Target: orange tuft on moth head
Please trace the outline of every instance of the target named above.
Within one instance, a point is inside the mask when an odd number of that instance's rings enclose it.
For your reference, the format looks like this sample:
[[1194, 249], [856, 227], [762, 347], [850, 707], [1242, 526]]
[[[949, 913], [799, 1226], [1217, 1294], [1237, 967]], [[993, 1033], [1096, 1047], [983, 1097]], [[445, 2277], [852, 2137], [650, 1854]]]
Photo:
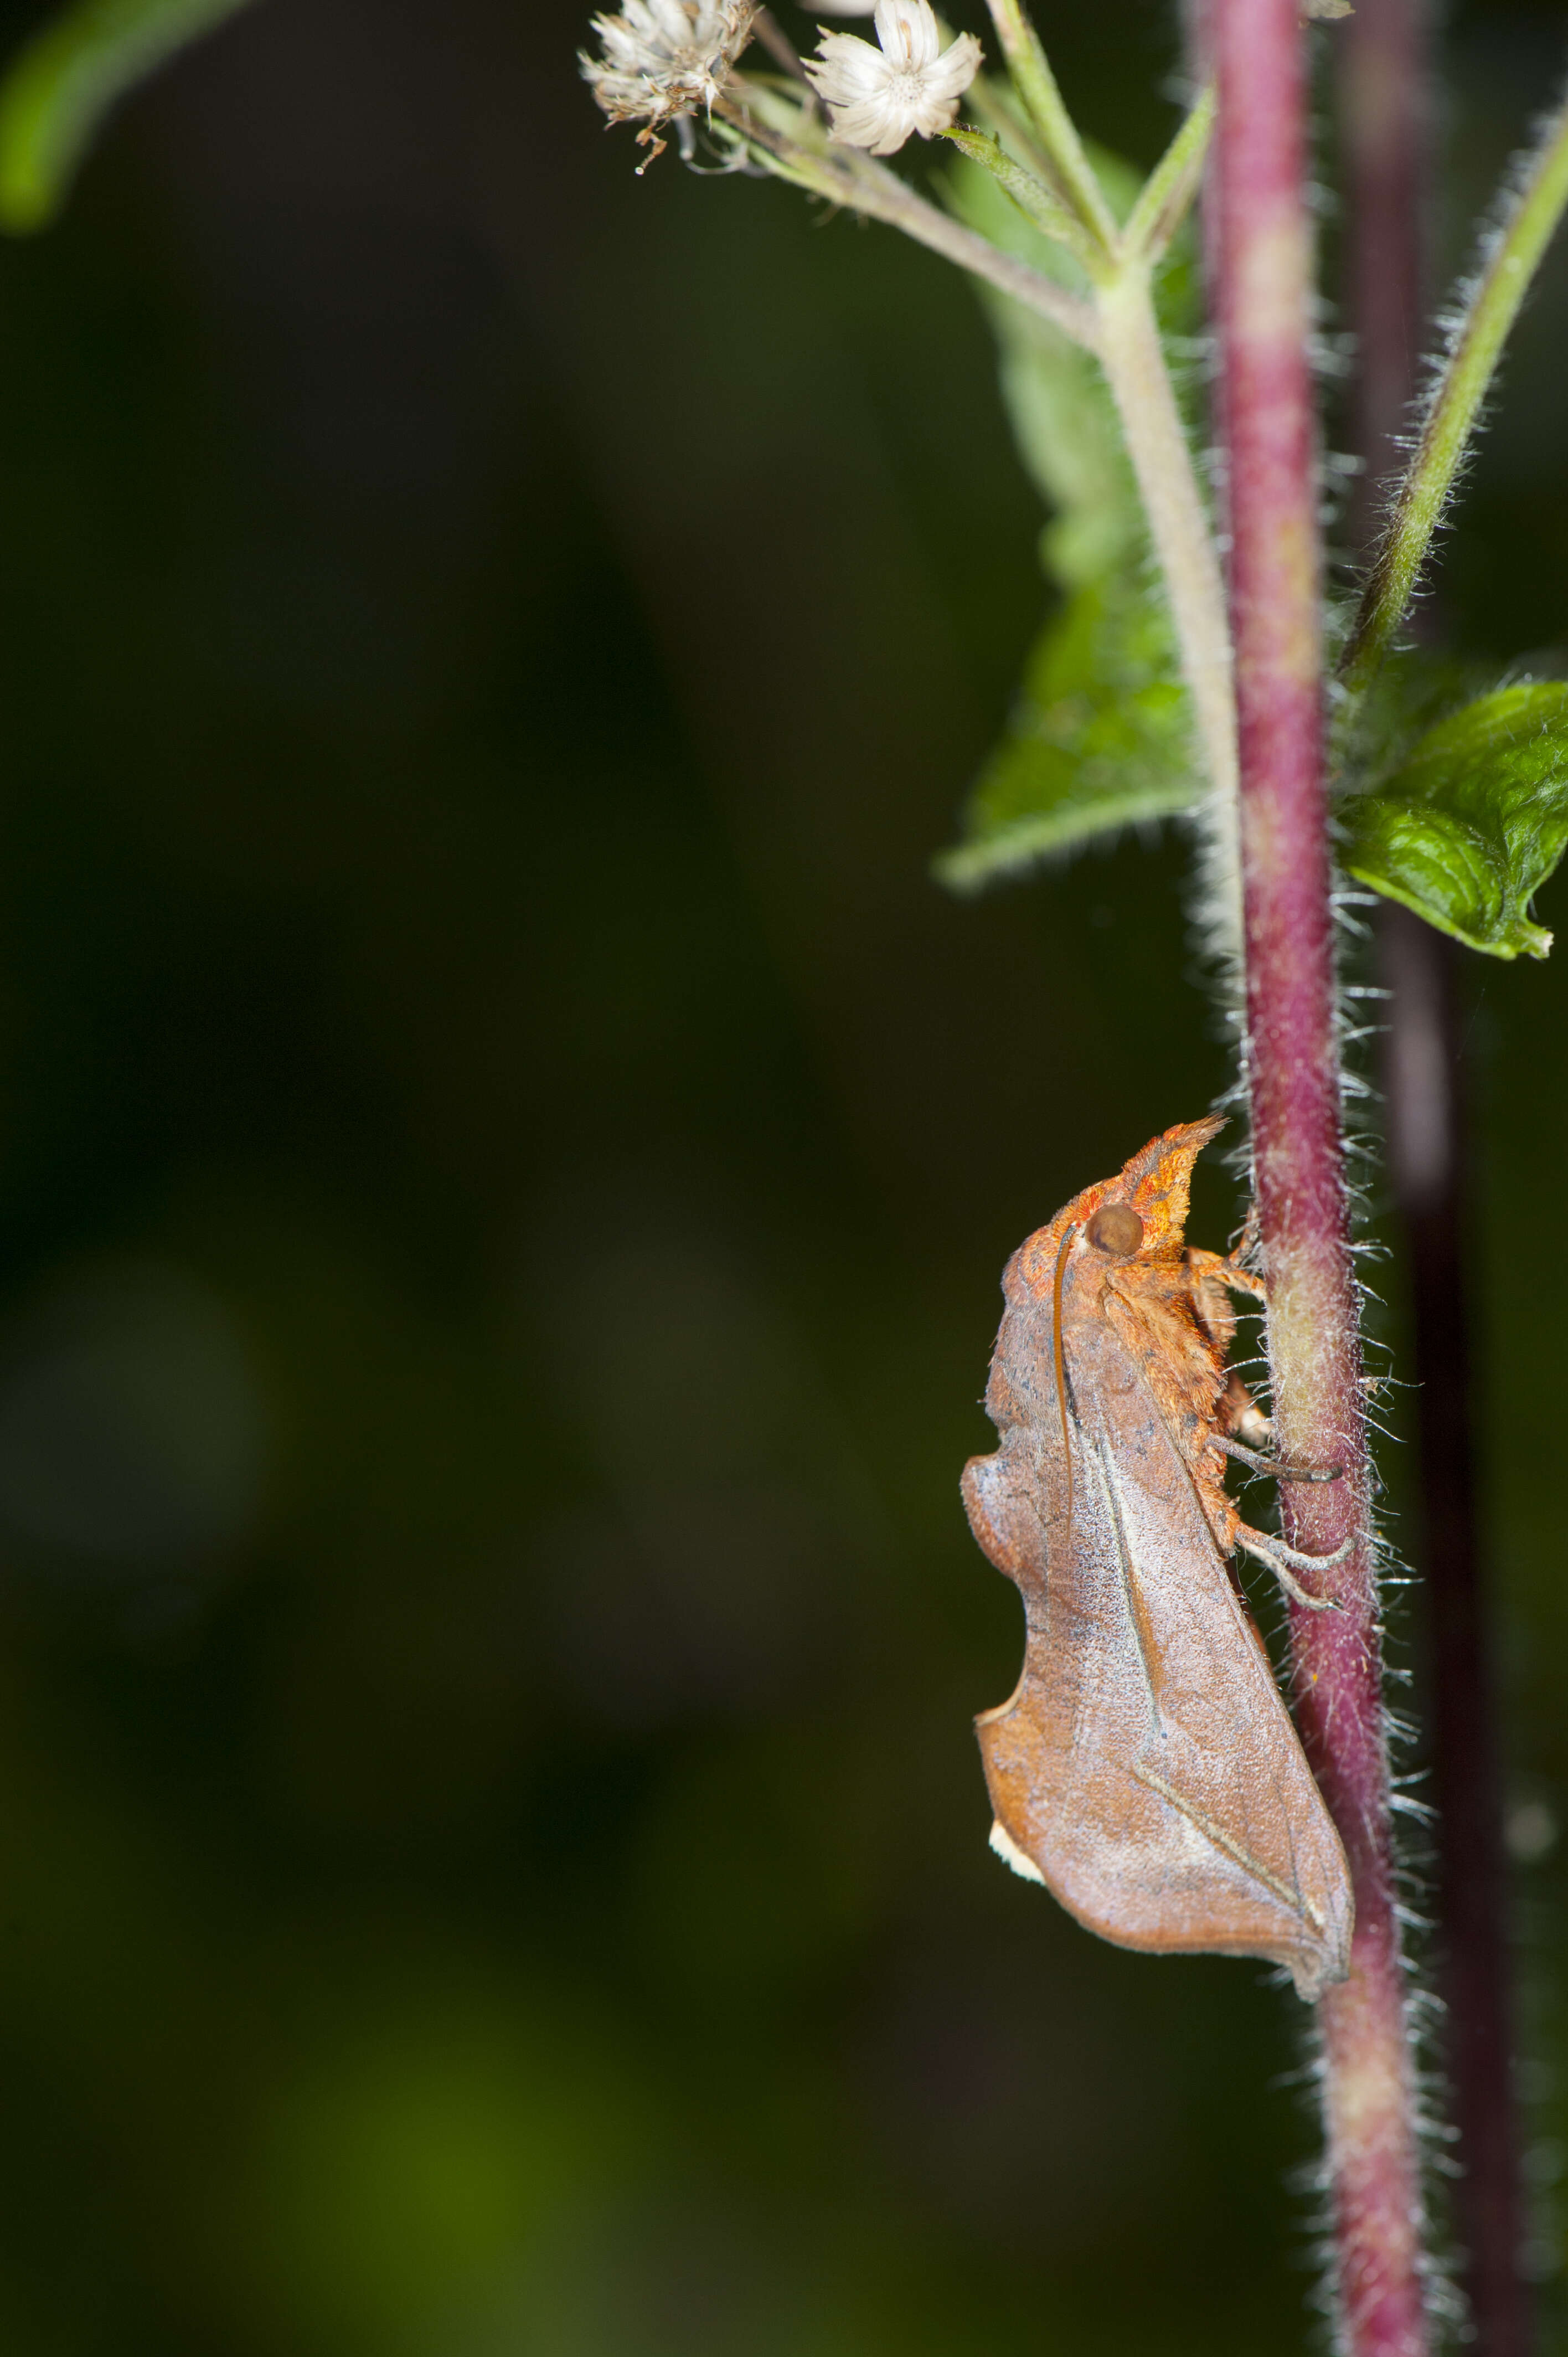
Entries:
[[[1063, 1239], [1069, 1226], [1112, 1259], [1177, 1260], [1183, 1248], [1192, 1171], [1200, 1150], [1226, 1125], [1221, 1118], [1208, 1117], [1198, 1122], [1176, 1125], [1149, 1142], [1115, 1178], [1085, 1189], [1017, 1250], [1004, 1275], [1004, 1290], [1009, 1301], [1049, 1297]], [[1123, 1209], [1136, 1216], [1142, 1229], [1135, 1240], [1108, 1247], [1101, 1239], [1112, 1231], [1125, 1240], [1132, 1230], [1118, 1215]]]

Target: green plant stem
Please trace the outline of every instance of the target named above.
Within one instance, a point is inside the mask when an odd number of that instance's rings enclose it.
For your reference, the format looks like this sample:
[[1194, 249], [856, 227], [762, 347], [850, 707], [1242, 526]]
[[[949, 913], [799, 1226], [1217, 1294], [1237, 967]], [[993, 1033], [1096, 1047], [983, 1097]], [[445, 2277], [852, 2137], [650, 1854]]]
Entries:
[[1365, 692], [1399, 630], [1502, 352], [1526, 293], [1568, 202], [1568, 101], [1567, 95], [1548, 124], [1489, 252], [1457, 328], [1413, 457], [1394, 500], [1387, 531], [1374, 563], [1340, 666], [1341, 677], [1352, 698]]
[[1160, 339], [1147, 265], [1130, 260], [1096, 295], [1100, 357], [1115, 404], [1166, 589], [1184, 673], [1193, 703], [1199, 748], [1208, 783], [1209, 887], [1232, 948], [1240, 938], [1240, 870], [1237, 833], [1238, 781], [1230, 633], [1219, 558]]
[[1172, 142], [1143, 188], [1122, 232], [1122, 251], [1156, 262], [1163, 256], [1180, 227], [1199, 186], [1215, 119], [1216, 95], [1211, 84], [1201, 92]]
[[762, 93], [746, 87], [742, 103], [726, 95], [715, 104], [714, 113], [742, 135], [768, 167], [786, 179], [833, 203], [893, 226], [1046, 317], [1076, 343], [1098, 352], [1100, 324], [1091, 307], [1027, 264], [997, 249], [986, 239], [915, 193], [899, 177], [854, 149], [813, 149], [759, 118]]
[[1065, 104], [1041, 43], [1018, 0], [987, 0], [1012, 77], [1069, 203], [1086, 227], [1107, 252], [1114, 251], [1119, 236], [1118, 229]]

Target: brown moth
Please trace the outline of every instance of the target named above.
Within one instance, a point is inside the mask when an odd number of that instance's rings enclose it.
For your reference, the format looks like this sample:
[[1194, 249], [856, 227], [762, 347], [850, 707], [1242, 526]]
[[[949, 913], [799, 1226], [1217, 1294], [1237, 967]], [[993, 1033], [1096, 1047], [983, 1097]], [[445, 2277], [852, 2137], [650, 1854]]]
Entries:
[[1235, 1328], [1228, 1291], [1262, 1292], [1261, 1281], [1221, 1256], [1183, 1244], [1191, 1173], [1197, 1153], [1223, 1125], [1211, 1119], [1173, 1127], [1134, 1156], [1117, 1178], [1085, 1189], [1013, 1255], [985, 1401], [1002, 1445], [967, 1466], [961, 1487], [971, 1524], [985, 1554], [1019, 1587], [1027, 1618], [1025, 1670], [1012, 1699], [976, 1722], [994, 1815], [992, 1844], [1020, 1873], [1042, 1881], [1086, 1928], [1132, 1949], [1260, 1955], [1287, 1966], [1305, 2000], [1347, 1975], [1353, 1911], [1347, 1861], [1228, 1560], [1239, 1545], [1266, 1560], [1294, 1597], [1322, 1609], [1334, 1599], [1302, 1588], [1290, 1566], [1320, 1574], [1341, 1557], [1308, 1558], [1244, 1524], [1221, 1480], [1228, 1454], [1283, 1475], [1234, 1436], [1266, 1437], [1268, 1427], [1225, 1362]]

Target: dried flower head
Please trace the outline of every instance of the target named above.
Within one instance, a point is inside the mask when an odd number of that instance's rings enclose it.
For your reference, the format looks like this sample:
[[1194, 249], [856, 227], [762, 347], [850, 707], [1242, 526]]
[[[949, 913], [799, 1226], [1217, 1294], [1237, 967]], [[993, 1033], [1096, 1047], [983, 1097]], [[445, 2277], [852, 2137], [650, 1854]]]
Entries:
[[972, 35], [961, 35], [944, 52], [929, 0], [877, 0], [874, 18], [880, 48], [853, 35], [822, 32], [818, 58], [804, 68], [829, 110], [834, 139], [886, 156], [900, 148], [914, 131], [928, 138], [948, 128], [957, 116], [959, 100], [980, 69], [983, 50]]
[[612, 123], [640, 121], [639, 144], [651, 145], [650, 162], [667, 144], [658, 135], [668, 124], [710, 110], [729, 78], [734, 64], [750, 38], [761, 0], [624, 0], [620, 15], [596, 16], [592, 23], [604, 52], [599, 59], [580, 52], [579, 64], [596, 101]]

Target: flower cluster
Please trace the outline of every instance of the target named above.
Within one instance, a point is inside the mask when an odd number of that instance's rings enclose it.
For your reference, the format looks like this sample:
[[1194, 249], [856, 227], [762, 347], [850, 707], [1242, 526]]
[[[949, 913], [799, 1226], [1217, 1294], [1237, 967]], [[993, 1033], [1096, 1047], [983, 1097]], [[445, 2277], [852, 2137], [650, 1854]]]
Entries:
[[937, 22], [929, 0], [876, 0], [873, 16], [880, 48], [850, 34], [822, 33], [818, 56], [805, 70], [828, 109], [834, 139], [883, 156], [895, 152], [916, 132], [929, 138], [947, 129], [955, 121], [960, 99], [981, 68], [983, 51], [973, 35], [962, 34], [943, 51]]
[[619, 15], [596, 16], [592, 22], [604, 53], [598, 59], [581, 52], [579, 63], [596, 100], [612, 123], [641, 122], [639, 144], [651, 145], [650, 160], [664, 149], [660, 132], [667, 125], [710, 111], [752, 34], [761, 0], [624, 0]]

